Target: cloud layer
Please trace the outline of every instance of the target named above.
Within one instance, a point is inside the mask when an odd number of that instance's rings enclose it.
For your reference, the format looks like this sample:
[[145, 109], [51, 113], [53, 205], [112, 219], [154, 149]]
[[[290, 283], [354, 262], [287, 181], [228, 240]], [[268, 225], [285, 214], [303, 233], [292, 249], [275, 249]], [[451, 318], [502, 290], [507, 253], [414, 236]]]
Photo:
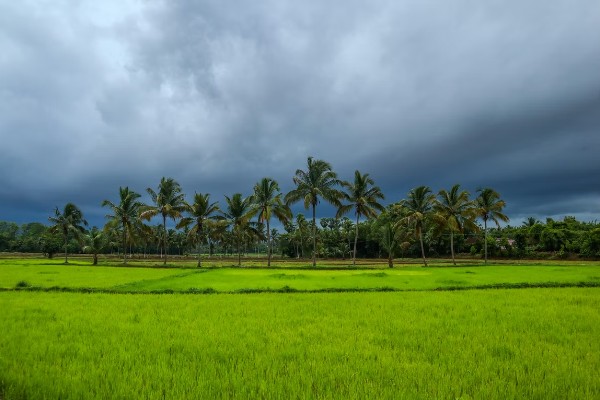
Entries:
[[248, 195], [254, 183], [266, 175], [279, 180], [284, 190], [291, 190], [294, 171], [305, 166], [308, 154], [331, 162], [342, 178], [350, 179], [355, 168], [372, 174], [391, 202], [399, 200], [414, 186], [425, 184], [436, 190], [460, 183], [471, 192], [482, 185], [496, 188], [506, 200], [510, 217], [575, 215], [594, 220], [600, 213], [600, 37], [600, 3], [592, 0], [523, 1], [517, 3], [452, 0], [444, 3], [421, 1], [267, 1], [232, 5], [216, 1], [66, 1], [12, 2], [0, 7], [0, 132], [2, 143], [0, 200], [2, 221], [45, 221], [53, 208], [74, 200], [95, 223], [102, 223], [101, 200], [116, 197], [118, 187], [127, 185], [140, 192], [156, 185], [162, 175], [179, 179], [187, 193], [210, 192], [216, 200], [238, 191]]

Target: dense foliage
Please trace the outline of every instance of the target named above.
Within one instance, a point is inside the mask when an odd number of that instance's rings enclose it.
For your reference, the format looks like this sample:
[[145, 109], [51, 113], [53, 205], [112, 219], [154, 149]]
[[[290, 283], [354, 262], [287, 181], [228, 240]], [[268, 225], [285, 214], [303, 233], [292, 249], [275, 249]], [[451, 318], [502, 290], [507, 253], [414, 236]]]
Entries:
[[[596, 222], [583, 222], [569, 216], [560, 221], [549, 219], [543, 222], [530, 217], [522, 226], [499, 226], [500, 222], [508, 223], [509, 219], [503, 212], [505, 204], [499, 193], [490, 188], [479, 188], [474, 198], [458, 185], [435, 192], [425, 185], [409, 190], [406, 198], [383, 208], [377, 200], [383, 199], [383, 194], [369, 175], [355, 171], [354, 182], [340, 181], [329, 163], [309, 157], [306, 170], [298, 170], [293, 178], [296, 188], [285, 195], [279, 191], [279, 184], [270, 178], [264, 178], [255, 185], [252, 194], [245, 197], [241, 192], [226, 198], [225, 207], [209, 200], [210, 194], [196, 194], [192, 203], [186, 202], [182, 187], [172, 178], [162, 178], [156, 191], [148, 187], [152, 205], [138, 202], [140, 195], [127, 187], [120, 187], [118, 201], [104, 200], [101, 204], [110, 209], [105, 226], [101, 229], [86, 230], [82, 213], [74, 204], [68, 203], [62, 212], [57, 208], [49, 220], [53, 225], [49, 227], [40, 223], [18, 224], [0, 221], [0, 251], [45, 253], [50, 258], [59, 252], [70, 253], [87, 252], [94, 255], [111, 253], [122, 255], [124, 264], [129, 257], [144, 257], [148, 254], [160, 254], [166, 264], [167, 255], [197, 254], [199, 267], [201, 254], [237, 255], [240, 266], [242, 255], [251, 252], [267, 254], [269, 266], [271, 253], [289, 257], [311, 259], [315, 265], [315, 258], [387, 258], [391, 268], [396, 257], [421, 257], [427, 266], [427, 257], [478, 257], [537, 258], [600, 257], [600, 225]], [[316, 218], [315, 209], [322, 199], [337, 207], [336, 217]], [[292, 215], [288, 205], [301, 201], [310, 214], [308, 218], [302, 214]], [[283, 230], [272, 229], [270, 223], [272, 215], [283, 225]], [[166, 219], [174, 220], [177, 229], [168, 229]], [[143, 222], [158, 219], [154, 226]]]

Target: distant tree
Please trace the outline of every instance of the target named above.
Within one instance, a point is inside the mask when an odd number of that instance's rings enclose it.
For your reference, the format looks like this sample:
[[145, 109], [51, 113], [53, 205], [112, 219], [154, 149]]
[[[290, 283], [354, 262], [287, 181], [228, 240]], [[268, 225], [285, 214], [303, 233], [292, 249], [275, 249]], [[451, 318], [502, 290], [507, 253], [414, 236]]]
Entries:
[[270, 178], [264, 178], [254, 186], [254, 193], [252, 198], [253, 208], [258, 216], [258, 223], [266, 223], [267, 249], [267, 266], [270, 267], [271, 263], [271, 252], [272, 248], [270, 222], [271, 217], [274, 216], [283, 224], [288, 223], [293, 216], [289, 206], [283, 203], [278, 183], [274, 180]]
[[423, 232], [426, 219], [432, 211], [433, 204], [435, 197], [428, 186], [421, 186], [411, 190], [408, 195], [407, 199], [401, 201], [401, 205], [406, 208], [408, 213], [405, 218], [406, 222], [414, 227], [416, 235], [419, 239], [423, 261], [425, 266], [427, 266], [423, 240]]
[[98, 254], [102, 252], [105, 248], [107, 244], [106, 240], [102, 231], [100, 231], [94, 227], [94, 228], [87, 233], [84, 237], [85, 246], [83, 247], [83, 251], [93, 255], [93, 266], [97, 265], [98, 261]]
[[385, 198], [380, 188], [374, 185], [374, 181], [367, 173], [363, 175], [356, 169], [354, 178], [354, 182], [342, 182], [342, 186], [347, 190], [343, 194], [343, 199], [350, 203], [339, 206], [337, 214], [338, 218], [353, 210], [356, 217], [355, 231], [353, 253], [353, 266], [355, 266], [358, 237], [358, 232], [359, 220], [361, 216], [368, 218], [373, 218], [377, 216], [377, 211], [381, 211], [385, 208], [377, 201]]
[[38, 245], [42, 253], [51, 259], [61, 250], [62, 245], [62, 241], [61, 234], [48, 228], [45, 231], [38, 240]]
[[523, 223], [523, 227], [530, 228], [539, 223], [539, 221], [534, 217], [529, 216]]
[[454, 233], [463, 232], [464, 228], [475, 230], [478, 228], [475, 222], [477, 215], [477, 211], [473, 203], [469, 199], [469, 192], [460, 190], [460, 185], [456, 184], [448, 191], [444, 190], [440, 190], [437, 198], [434, 204], [434, 208], [436, 219], [443, 229], [447, 229], [450, 233], [450, 245], [453, 264], [456, 265], [454, 247]]
[[81, 210], [74, 203], [67, 203], [64, 208], [63, 212], [61, 213], [57, 206], [55, 209], [55, 215], [50, 217], [49, 220], [53, 225], [50, 227], [50, 231], [54, 233], [61, 233], [64, 241], [65, 259], [65, 264], [68, 264], [68, 241], [70, 236], [72, 235], [79, 240], [85, 231], [85, 226], [89, 225], [83, 217]]
[[490, 220], [494, 222], [498, 228], [499, 226], [499, 221], [508, 222], [509, 218], [501, 212], [505, 206], [505, 202], [499, 198], [501, 197], [497, 192], [490, 188], [481, 188], [477, 190], [479, 194], [476, 200], [477, 214], [484, 222], [484, 253], [485, 263], [487, 263], [487, 258], [488, 254], [487, 249], [487, 221]]
[[123, 263], [127, 264], [127, 247], [128, 237], [131, 243], [139, 216], [139, 211], [143, 204], [136, 200], [142, 196], [126, 187], [119, 187], [119, 203], [117, 204], [105, 199], [102, 203], [102, 207], [109, 207], [112, 213], [105, 216], [110, 220], [106, 228], [117, 226], [121, 227], [123, 258]]
[[166, 225], [167, 216], [175, 221], [182, 217], [182, 213], [185, 209], [184, 198], [184, 194], [179, 183], [172, 178], [168, 178], [162, 177], [156, 193], [152, 188], [147, 188], [147, 192], [151, 197], [153, 205], [146, 205], [141, 207], [141, 211], [140, 218], [149, 220], [153, 217], [158, 215], [162, 216], [164, 261], [163, 264], [166, 265], [167, 261], [168, 237]]
[[258, 233], [255, 227], [250, 224], [250, 219], [255, 215], [256, 210], [252, 208], [252, 198], [251, 196], [243, 198], [241, 193], [236, 193], [231, 197], [225, 196], [227, 205], [227, 209], [224, 215], [231, 227], [231, 230], [235, 239], [236, 246], [238, 257], [238, 266], [241, 266], [241, 246], [245, 236], [249, 233], [256, 234]]
[[210, 194], [195, 193], [193, 204], [185, 203], [185, 210], [189, 216], [182, 218], [177, 227], [191, 227], [188, 233], [188, 237], [193, 237], [197, 247], [197, 267], [201, 268], [201, 244], [208, 236], [208, 232], [210, 221], [218, 220], [221, 216], [219, 215], [220, 210], [218, 202], [210, 202]]
[[285, 196], [285, 200], [286, 204], [290, 205], [302, 200], [306, 209], [312, 208], [313, 257], [312, 264], [316, 267], [316, 207], [319, 202], [320, 197], [338, 208], [341, 204], [342, 193], [335, 188], [341, 184], [330, 164], [322, 160], [315, 160], [311, 157], [308, 157], [306, 171], [298, 169], [293, 179], [296, 187]]

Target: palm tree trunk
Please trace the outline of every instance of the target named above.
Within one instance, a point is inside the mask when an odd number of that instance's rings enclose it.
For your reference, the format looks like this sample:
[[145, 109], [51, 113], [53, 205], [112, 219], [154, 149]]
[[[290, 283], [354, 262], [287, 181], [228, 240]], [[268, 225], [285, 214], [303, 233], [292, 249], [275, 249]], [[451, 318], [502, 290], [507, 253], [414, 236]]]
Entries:
[[355, 266], [357, 249], [358, 232], [359, 214], [357, 213], [356, 223], [355, 230], [354, 248], [353, 253], [353, 266]]
[[166, 226], [166, 217], [167, 216], [163, 215], [163, 226], [164, 240], [163, 244], [164, 250], [164, 260], [163, 265], [166, 265], [167, 261], [167, 248], [168, 240]]
[[66, 235], [64, 235], [65, 241], [64, 247], [65, 253], [65, 264], [68, 264], [68, 256], [67, 252], [68, 242], [68, 236]]
[[450, 230], [451, 248], [451, 252], [453, 264], [456, 265], [454, 249], [453, 236], [453, 232], [454, 231]]
[[125, 264], [127, 263], [126, 256], [126, 249], [127, 251], [126, 244], [126, 234], [125, 225], [123, 225], [122, 241], [123, 249], [123, 264]]
[[201, 257], [200, 253], [201, 249], [201, 244], [200, 235], [197, 235], [197, 256], [197, 267], [200, 268], [201, 268]]
[[484, 263], [487, 264], [488, 253], [487, 252], [487, 221], [488, 220], [484, 219]]
[[267, 248], [268, 258], [268, 262], [267, 266], [270, 267], [271, 265], [271, 240], [270, 227], [269, 220], [267, 217], [266, 221], [267, 233]]
[[424, 266], [427, 267], [427, 262], [425, 256], [424, 246], [422, 233], [422, 229], [419, 229], [419, 237], [421, 249]]
[[392, 252], [389, 252], [388, 257], [388, 266], [389, 268], [393, 268], [393, 263]]
[[312, 207], [313, 232], [313, 267], [316, 267], [316, 206], [313, 202]]
[[98, 256], [99, 255], [95, 254], [93, 256], [93, 265], [96, 266], [98, 262]]
[[238, 258], [238, 267], [241, 267], [241, 235], [238, 234], [237, 246]]

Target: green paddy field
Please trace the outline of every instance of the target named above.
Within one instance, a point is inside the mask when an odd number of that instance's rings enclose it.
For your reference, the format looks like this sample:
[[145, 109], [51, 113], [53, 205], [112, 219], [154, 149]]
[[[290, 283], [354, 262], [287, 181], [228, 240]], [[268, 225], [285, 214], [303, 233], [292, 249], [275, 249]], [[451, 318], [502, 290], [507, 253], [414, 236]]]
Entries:
[[600, 263], [507, 264], [483, 266], [476, 263], [455, 267], [444, 264], [425, 269], [411, 264], [389, 269], [382, 264], [364, 265], [352, 270], [341, 263], [326, 263], [313, 270], [299, 263], [281, 263], [272, 269], [219, 267], [195, 269], [183, 263], [162, 269], [142, 262], [125, 267], [116, 264], [93, 267], [83, 258], [63, 266], [60, 260], [0, 258], [0, 399], [133, 399], [246, 398], [303, 399], [307, 398], [472, 399], [600, 399]]

